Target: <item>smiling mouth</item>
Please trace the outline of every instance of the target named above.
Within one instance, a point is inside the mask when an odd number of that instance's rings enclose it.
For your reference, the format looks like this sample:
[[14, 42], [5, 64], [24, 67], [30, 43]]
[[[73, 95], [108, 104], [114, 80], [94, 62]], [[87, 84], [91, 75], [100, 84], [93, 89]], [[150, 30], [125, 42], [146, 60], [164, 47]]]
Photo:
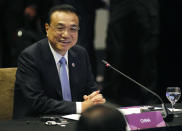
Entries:
[[72, 42], [70, 41], [60, 40], [58, 41], [64, 44], [70, 44]]

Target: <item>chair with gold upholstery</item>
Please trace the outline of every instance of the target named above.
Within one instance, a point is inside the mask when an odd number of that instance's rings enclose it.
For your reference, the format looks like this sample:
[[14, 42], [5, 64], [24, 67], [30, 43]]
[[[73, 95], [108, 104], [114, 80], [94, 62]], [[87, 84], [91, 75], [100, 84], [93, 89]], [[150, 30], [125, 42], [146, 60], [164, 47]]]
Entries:
[[15, 76], [17, 68], [0, 68], [0, 120], [5, 120], [12, 119], [13, 111], [13, 104], [14, 90]]

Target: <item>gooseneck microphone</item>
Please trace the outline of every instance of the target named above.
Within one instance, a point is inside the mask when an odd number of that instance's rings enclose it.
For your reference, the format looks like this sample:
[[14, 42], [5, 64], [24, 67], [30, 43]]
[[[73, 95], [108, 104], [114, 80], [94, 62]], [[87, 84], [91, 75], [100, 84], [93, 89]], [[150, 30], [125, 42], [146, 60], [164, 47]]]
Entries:
[[157, 97], [158, 100], [160, 100], [162, 108], [164, 115], [163, 116], [165, 121], [171, 121], [173, 117], [173, 115], [168, 113], [168, 111], [166, 110], [168, 110], [165, 104], [159, 95], [154, 92], [143, 85], [139, 83], [138, 82], [127, 75], [123, 73], [109, 64], [107, 61], [103, 60], [102, 61], [105, 65], [105, 66], [110, 68], [117, 72], [118, 73], [131, 81], [140, 87], [149, 92], [156, 97]]

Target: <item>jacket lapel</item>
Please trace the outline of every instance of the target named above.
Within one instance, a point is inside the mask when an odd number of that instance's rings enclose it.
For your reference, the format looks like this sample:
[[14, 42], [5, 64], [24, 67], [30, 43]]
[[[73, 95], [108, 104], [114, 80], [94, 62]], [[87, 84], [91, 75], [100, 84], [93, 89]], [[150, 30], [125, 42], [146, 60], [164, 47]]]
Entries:
[[49, 46], [48, 41], [49, 40], [45, 39], [46, 41], [42, 43], [41, 48], [42, 54], [41, 52], [43, 59], [44, 57], [45, 62], [43, 66], [44, 70], [48, 76], [50, 80], [48, 81], [51, 82], [51, 86], [52, 84], [51, 88], [55, 88], [56, 92], [59, 97], [59, 99], [61, 98], [62, 100], [62, 94], [61, 85], [60, 81], [59, 76], [56, 65], [54, 58]]
[[76, 86], [75, 88], [75, 84], [79, 74], [78, 75], [78, 70], [79, 64], [80, 64], [77, 56], [75, 52], [71, 49], [70, 49], [68, 53], [69, 67], [69, 74], [70, 86], [71, 90], [72, 100], [74, 100], [75, 96], [76, 95], [74, 89], [75, 91]]

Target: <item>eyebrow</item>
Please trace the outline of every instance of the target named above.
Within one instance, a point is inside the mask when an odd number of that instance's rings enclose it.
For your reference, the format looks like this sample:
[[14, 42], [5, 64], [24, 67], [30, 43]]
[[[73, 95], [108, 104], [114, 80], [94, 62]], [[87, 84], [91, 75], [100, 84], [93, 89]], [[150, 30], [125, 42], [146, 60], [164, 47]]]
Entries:
[[59, 26], [64, 26], [64, 24], [60, 23], [56, 24]]
[[[55, 26], [66, 26], [62, 23], [59, 23]], [[73, 24], [69, 26], [76, 27], [74, 26], [78, 27], [80, 25]]]

